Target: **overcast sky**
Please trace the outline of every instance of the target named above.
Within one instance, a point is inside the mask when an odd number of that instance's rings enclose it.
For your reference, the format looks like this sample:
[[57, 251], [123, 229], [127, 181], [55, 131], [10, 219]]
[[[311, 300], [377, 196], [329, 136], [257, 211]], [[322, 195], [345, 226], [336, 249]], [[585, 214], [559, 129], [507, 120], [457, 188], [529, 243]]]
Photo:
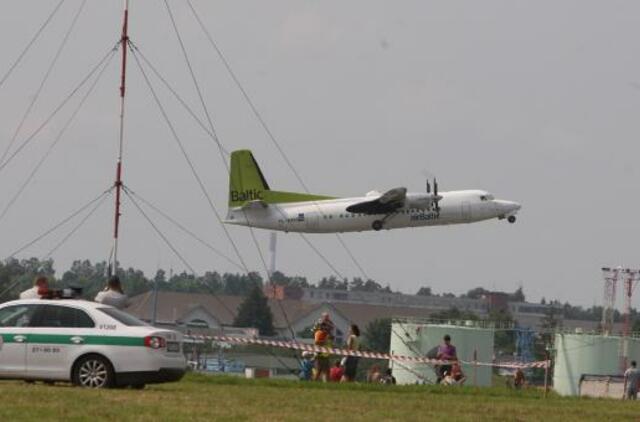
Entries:
[[[313, 193], [350, 196], [401, 186], [417, 191], [424, 189], [424, 171], [438, 175], [442, 190], [480, 188], [523, 205], [516, 225], [497, 220], [470, 225], [348, 234], [342, 236], [369, 276], [400, 291], [413, 293], [422, 285], [459, 294], [479, 285], [511, 292], [521, 285], [529, 299], [552, 298], [584, 305], [602, 304], [601, 265], [639, 266], [637, 250], [639, 236], [640, 32], [640, 1], [521, 1], [395, 1], [193, 0], [196, 8], [280, 144]], [[6, 257], [113, 184], [118, 131], [118, 92], [119, 64], [114, 58], [96, 89], [33, 180], [0, 223], [0, 256]], [[191, 174], [134, 62], [130, 57], [125, 135], [124, 183], [233, 258], [233, 251]], [[227, 149], [252, 148], [272, 189], [295, 191], [302, 188], [259, 124], [195, 22], [184, 1], [170, 1], [221, 141]], [[20, 145], [114, 44], [119, 37], [122, 1], [88, 1], [60, 58], [13, 147]], [[0, 90], [0, 154], [5, 151], [81, 1], [68, 0]], [[131, 0], [130, 38], [204, 120], [202, 111], [163, 2], [156, 0]], [[162, 101], [220, 213], [225, 215], [228, 180], [215, 144], [154, 79]], [[151, 277], [158, 267], [180, 271], [185, 268], [125, 197], [123, 213], [120, 258], [123, 265], [141, 268]], [[0, 21], [0, 78], [6, 71], [59, 0], [4, 0]], [[65, 269], [75, 259], [107, 260], [111, 244], [113, 203], [110, 198], [76, 234], [53, 254], [58, 269]], [[80, 97], [76, 98], [0, 172], [0, 212], [54, 140]], [[278, 234], [278, 269], [286, 273], [303, 275], [314, 281], [333, 272], [296, 234]], [[236, 271], [231, 265], [149, 212], [195, 270]], [[362, 275], [332, 235], [308, 235], [342, 275], [350, 277]], [[228, 227], [250, 267], [262, 271], [260, 260], [246, 228]], [[17, 256], [44, 256], [74, 227], [73, 222]], [[265, 255], [268, 251], [268, 231], [255, 232]]]

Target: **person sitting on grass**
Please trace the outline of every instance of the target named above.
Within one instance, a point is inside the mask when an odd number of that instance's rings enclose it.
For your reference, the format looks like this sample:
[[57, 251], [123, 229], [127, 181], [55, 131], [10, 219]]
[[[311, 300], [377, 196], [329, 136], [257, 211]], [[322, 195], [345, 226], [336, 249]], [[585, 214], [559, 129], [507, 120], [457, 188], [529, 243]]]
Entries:
[[[451, 342], [451, 338], [449, 334], [446, 334], [443, 338], [443, 344], [439, 345], [437, 350], [437, 354], [436, 359], [444, 361], [453, 361], [457, 360], [457, 355], [456, 348]], [[444, 379], [445, 373], [451, 373], [452, 367], [451, 363], [446, 363], [437, 367], [437, 383], [439, 383]]]
[[380, 372], [380, 369], [378, 365], [373, 365], [369, 370], [367, 376], [367, 382], [372, 383], [377, 383], [379, 382], [382, 375]]
[[451, 366], [451, 372], [446, 372], [444, 377], [441, 384], [448, 385], [463, 385], [466, 380], [466, 378], [461, 368], [460, 364], [456, 360]]
[[381, 377], [379, 382], [382, 384], [389, 385], [395, 385], [396, 383], [396, 379], [392, 374], [392, 370], [391, 368], [387, 368], [384, 375]]
[[336, 361], [334, 366], [331, 368], [330, 373], [330, 381], [335, 382], [339, 382], [342, 378], [344, 373], [344, 369], [341, 365], [341, 361]]
[[312, 378], [314, 365], [313, 354], [314, 353], [306, 351], [302, 353], [301, 369], [299, 375], [299, 379], [305, 381], [310, 381]]
[[525, 386], [526, 381], [524, 373], [521, 368], [517, 368], [517, 369], [514, 374], [514, 378], [513, 385], [515, 389], [520, 389]]

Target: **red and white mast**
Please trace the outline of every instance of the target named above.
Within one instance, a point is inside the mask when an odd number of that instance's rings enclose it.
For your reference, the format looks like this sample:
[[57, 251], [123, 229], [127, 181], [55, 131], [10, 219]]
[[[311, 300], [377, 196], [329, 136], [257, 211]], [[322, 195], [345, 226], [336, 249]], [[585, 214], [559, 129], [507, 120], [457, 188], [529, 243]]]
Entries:
[[128, 18], [129, 0], [124, 0], [123, 24], [122, 26], [121, 45], [122, 55], [121, 72], [120, 95], [120, 118], [118, 155], [116, 169], [116, 176], [114, 186], [116, 191], [115, 200], [114, 233], [113, 253], [112, 256], [113, 262], [113, 274], [117, 274], [118, 262], [118, 250], [119, 228], [121, 212], [120, 213], [122, 184], [122, 165], [123, 151], [124, 129], [125, 103], [126, 77], [127, 50], [128, 48]]

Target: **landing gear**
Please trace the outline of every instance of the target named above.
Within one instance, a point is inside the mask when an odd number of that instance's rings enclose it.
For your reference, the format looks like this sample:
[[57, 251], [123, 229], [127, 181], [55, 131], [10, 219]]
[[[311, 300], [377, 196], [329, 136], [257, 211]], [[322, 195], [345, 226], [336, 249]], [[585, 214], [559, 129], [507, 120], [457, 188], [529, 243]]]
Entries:
[[383, 221], [379, 220], [375, 220], [374, 222], [373, 220], [372, 226], [373, 230], [378, 231], [380, 231], [383, 227]]
[[516, 216], [512, 215], [507, 218], [507, 221], [512, 224], [516, 222]]

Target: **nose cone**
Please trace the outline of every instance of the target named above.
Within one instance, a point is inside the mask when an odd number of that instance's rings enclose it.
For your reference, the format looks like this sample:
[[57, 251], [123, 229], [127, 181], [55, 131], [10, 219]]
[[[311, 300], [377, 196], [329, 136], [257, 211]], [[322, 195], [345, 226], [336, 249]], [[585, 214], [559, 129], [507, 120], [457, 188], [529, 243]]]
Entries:
[[519, 203], [511, 201], [502, 200], [498, 200], [494, 202], [496, 202], [498, 207], [502, 213], [507, 214], [514, 214], [521, 209], [521, 205]]
[[509, 207], [511, 208], [512, 212], [516, 212], [520, 210], [521, 209], [521, 205], [519, 203], [515, 202], [509, 202]]

